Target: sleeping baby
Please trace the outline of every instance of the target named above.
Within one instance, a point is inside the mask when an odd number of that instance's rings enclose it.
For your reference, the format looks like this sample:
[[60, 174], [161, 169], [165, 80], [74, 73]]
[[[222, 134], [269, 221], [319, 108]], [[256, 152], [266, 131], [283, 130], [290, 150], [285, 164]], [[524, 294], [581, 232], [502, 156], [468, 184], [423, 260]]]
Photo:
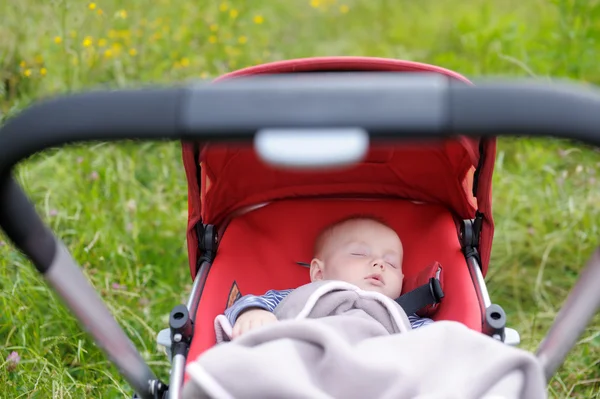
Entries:
[[[310, 264], [310, 278], [312, 282], [323, 280], [337, 280], [352, 284], [365, 291], [376, 291], [396, 300], [401, 294], [403, 282], [402, 262], [403, 258], [403, 248], [401, 240], [393, 229], [372, 217], [351, 217], [326, 227], [317, 238], [314, 250], [314, 257]], [[233, 339], [253, 329], [278, 321], [273, 312], [279, 303], [293, 290], [287, 290], [271, 290], [262, 296], [247, 295], [241, 298], [225, 311], [225, 315], [233, 327]], [[407, 316], [413, 329], [432, 323], [431, 319], [419, 317], [415, 314]]]

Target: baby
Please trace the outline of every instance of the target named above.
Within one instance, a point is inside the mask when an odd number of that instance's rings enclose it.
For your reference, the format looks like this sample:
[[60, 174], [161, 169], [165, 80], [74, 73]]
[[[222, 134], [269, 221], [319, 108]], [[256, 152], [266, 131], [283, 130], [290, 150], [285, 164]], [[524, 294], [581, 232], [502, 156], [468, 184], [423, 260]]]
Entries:
[[[314, 257], [310, 264], [310, 278], [312, 282], [322, 280], [339, 280], [347, 282], [367, 291], [377, 291], [393, 299], [400, 297], [403, 283], [402, 263], [403, 257], [403, 247], [400, 239], [393, 229], [373, 218], [367, 217], [352, 217], [325, 228], [317, 238], [314, 250]], [[293, 290], [289, 289], [280, 291], [270, 290], [263, 296], [245, 295], [224, 312], [233, 327], [233, 339], [251, 330], [278, 321], [273, 313], [277, 305]], [[408, 316], [413, 329], [432, 323], [431, 319], [419, 317], [414, 314]]]

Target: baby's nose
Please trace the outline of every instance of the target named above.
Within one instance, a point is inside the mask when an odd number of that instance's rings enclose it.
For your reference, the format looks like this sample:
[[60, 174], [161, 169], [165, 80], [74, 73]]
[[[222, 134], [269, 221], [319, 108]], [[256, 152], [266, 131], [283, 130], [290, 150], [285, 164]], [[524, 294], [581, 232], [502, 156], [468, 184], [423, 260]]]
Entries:
[[385, 262], [384, 262], [381, 260], [378, 260], [374, 261], [372, 266], [375, 267], [381, 267], [379, 268], [384, 269]]

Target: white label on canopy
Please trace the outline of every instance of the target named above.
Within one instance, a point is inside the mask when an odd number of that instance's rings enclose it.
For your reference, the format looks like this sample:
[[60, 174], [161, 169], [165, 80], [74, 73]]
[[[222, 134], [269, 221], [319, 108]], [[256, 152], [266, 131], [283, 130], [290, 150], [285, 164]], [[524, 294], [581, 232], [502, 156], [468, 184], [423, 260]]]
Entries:
[[299, 168], [325, 168], [346, 166], [361, 161], [365, 156], [369, 148], [369, 135], [364, 129], [358, 128], [282, 128], [280, 129], [263, 129], [257, 132], [254, 138], [254, 147], [260, 158], [267, 163], [278, 167]]

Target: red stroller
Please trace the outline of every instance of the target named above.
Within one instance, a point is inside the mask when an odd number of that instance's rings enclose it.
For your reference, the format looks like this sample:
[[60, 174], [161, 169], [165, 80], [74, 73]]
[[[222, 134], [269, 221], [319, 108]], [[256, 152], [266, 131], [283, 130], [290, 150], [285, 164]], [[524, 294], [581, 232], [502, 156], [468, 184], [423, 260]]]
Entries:
[[[214, 319], [242, 295], [300, 286], [310, 281], [303, 263], [310, 260], [312, 243], [318, 231], [327, 224], [351, 214], [368, 213], [385, 218], [401, 237], [405, 247], [403, 292], [420, 292], [418, 312], [437, 321], [452, 320], [513, 346], [519, 343], [519, 333], [506, 327], [506, 316], [501, 307], [491, 302], [484, 280], [488, 269], [494, 228], [491, 205], [491, 185], [495, 156], [495, 135], [504, 132], [553, 134], [567, 132], [524, 113], [516, 106], [526, 99], [540, 108], [570, 103], [580, 106], [587, 98], [537, 87], [497, 86], [473, 87], [462, 75], [437, 67], [412, 62], [360, 57], [328, 57], [279, 62], [257, 66], [223, 76], [218, 83], [199, 88], [83, 94], [58, 100], [31, 109], [2, 128], [1, 146], [0, 224], [15, 244], [29, 256], [120, 369], [140, 397], [181, 397], [185, 366], [215, 344]], [[170, 327], [159, 334], [158, 342], [167, 347], [173, 365], [169, 385], [156, 379], [98, 299], [92, 295], [65, 248], [47, 231], [7, 171], [24, 156], [52, 145], [85, 140], [114, 140], [123, 138], [182, 139], [184, 167], [188, 180], [189, 219], [187, 233], [190, 268], [194, 283], [188, 304], [175, 307], [170, 316]], [[552, 375], [600, 304], [600, 295], [588, 285], [593, 278], [587, 277], [574, 292], [563, 317], [568, 317], [578, 300], [596, 298], [593, 306], [568, 323], [572, 331], [565, 335], [561, 319], [539, 352], [548, 378]], [[320, 128], [334, 144], [317, 159], [301, 151], [287, 153], [290, 137], [277, 144], [287, 133], [261, 129]], [[342, 162], [353, 164], [326, 171], [279, 169], [268, 163], [290, 166], [325, 166]], [[585, 127], [575, 131], [576, 138], [598, 144], [600, 138]], [[223, 141], [255, 138], [255, 150]], [[362, 126], [364, 130], [342, 130], [329, 135], [327, 129], [338, 126]], [[394, 135], [410, 136], [418, 140], [392, 143]], [[76, 103], [81, 117], [63, 117]], [[374, 142], [364, 141], [366, 130], [373, 134]], [[54, 129], [61, 134], [45, 135], [45, 129]], [[88, 107], [94, 109], [94, 117], [86, 118]], [[65, 273], [73, 273], [69, 281], [60, 278]], [[127, 116], [119, 111], [128, 106]], [[231, 117], [233, 109], [240, 118]], [[600, 273], [590, 267], [588, 273]]]
[[[270, 167], [259, 159], [253, 149], [220, 147], [187, 142], [183, 144], [183, 156], [188, 182], [189, 204], [188, 245], [191, 272], [197, 283], [204, 286], [196, 320], [200, 325], [211, 325], [215, 317], [240, 294], [260, 294], [271, 288], [295, 287], [308, 282], [308, 273], [296, 262], [309, 260], [312, 242], [322, 227], [345, 215], [368, 212], [387, 218], [398, 232], [406, 247], [405, 275], [409, 277], [404, 292], [418, 287], [412, 280], [436, 260], [443, 266], [445, 299], [433, 319], [453, 319], [481, 332], [485, 329], [485, 310], [490, 304], [483, 280], [488, 266], [493, 233], [493, 221], [491, 213], [491, 180], [495, 157], [495, 138], [477, 139], [458, 138], [430, 143], [392, 147], [383, 145], [373, 147], [359, 165], [336, 172], [289, 172]], [[317, 58], [267, 64], [226, 75], [224, 79], [253, 74], [270, 73], [333, 71], [393, 71], [402, 72], [431, 71], [444, 74], [466, 83], [465, 78], [444, 69], [406, 62], [363, 58]], [[192, 342], [190, 357], [213, 345], [214, 335], [210, 329], [198, 329]], [[481, 236], [480, 244], [465, 251], [461, 250], [461, 230], [465, 230], [463, 237]], [[208, 229], [222, 237], [218, 251], [202, 247], [213, 239], [204, 239]]]
[[[491, 209], [491, 181], [495, 158], [495, 138], [471, 138], [459, 137], [424, 143], [410, 143], [395, 147], [384, 144], [372, 146], [365, 158], [357, 165], [334, 172], [288, 171], [271, 167], [261, 160], [253, 149], [183, 142], [183, 157], [188, 183], [189, 218], [187, 239], [191, 272], [195, 282], [188, 307], [196, 325], [211, 326], [215, 318], [243, 294], [262, 294], [270, 289], [283, 289], [308, 283], [308, 271], [298, 263], [310, 259], [313, 242], [319, 230], [336, 220], [355, 213], [370, 213], [385, 218], [399, 234], [406, 248], [403, 270], [406, 277], [402, 292], [413, 291], [437, 276], [442, 284], [445, 295], [439, 306], [429, 306], [419, 312], [436, 320], [456, 320], [473, 329], [517, 345], [519, 339], [516, 331], [505, 328], [506, 317], [501, 307], [491, 303], [484, 281], [489, 262], [494, 227]], [[432, 72], [444, 75], [464, 84], [469, 84], [468, 79], [446, 69], [412, 62], [360, 57], [327, 57], [286, 61], [252, 67], [223, 76], [220, 80], [259, 74], [368, 71], [389, 72]], [[215, 334], [212, 328], [196, 328], [192, 338], [187, 359], [195, 359], [200, 353], [214, 345]], [[168, 347], [170, 330], [163, 331], [159, 341]], [[443, 274], [439, 274], [436, 262], [442, 265]]]

